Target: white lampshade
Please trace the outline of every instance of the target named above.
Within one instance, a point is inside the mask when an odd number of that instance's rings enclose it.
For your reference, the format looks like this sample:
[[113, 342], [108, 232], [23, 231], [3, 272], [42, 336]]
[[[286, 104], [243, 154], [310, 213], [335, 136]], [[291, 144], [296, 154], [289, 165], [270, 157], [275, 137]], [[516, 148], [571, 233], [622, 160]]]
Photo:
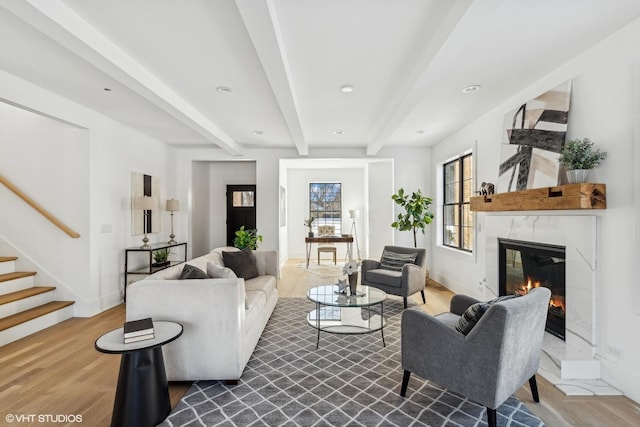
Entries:
[[357, 218], [359, 215], [359, 210], [355, 209], [351, 209], [353, 210], [349, 210], [349, 217], [353, 219]]
[[141, 196], [136, 199], [136, 209], [139, 210], [153, 210], [155, 206], [153, 198], [148, 196]]
[[179, 201], [175, 199], [168, 199], [166, 202], [166, 211], [170, 211], [172, 212], [179, 211]]

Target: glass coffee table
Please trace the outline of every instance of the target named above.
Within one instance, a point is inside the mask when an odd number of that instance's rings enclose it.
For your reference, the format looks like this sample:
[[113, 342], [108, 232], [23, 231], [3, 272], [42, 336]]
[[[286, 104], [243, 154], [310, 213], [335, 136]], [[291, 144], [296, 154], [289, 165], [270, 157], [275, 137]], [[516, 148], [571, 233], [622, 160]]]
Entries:
[[[365, 286], [359, 286], [357, 296], [338, 293], [339, 286], [335, 285], [322, 285], [310, 289], [307, 293], [307, 298], [316, 304], [316, 308], [307, 314], [307, 323], [317, 330], [317, 339], [316, 348], [319, 348], [320, 331], [336, 334], [366, 334], [381, 331], [383, 346], [386, 346], [383, 329], [386, 324], [383, 311], [383, 303], [387, 297], [385, 292], [376, 288]], [[373, 307], [379, 305], [378, 311]]]

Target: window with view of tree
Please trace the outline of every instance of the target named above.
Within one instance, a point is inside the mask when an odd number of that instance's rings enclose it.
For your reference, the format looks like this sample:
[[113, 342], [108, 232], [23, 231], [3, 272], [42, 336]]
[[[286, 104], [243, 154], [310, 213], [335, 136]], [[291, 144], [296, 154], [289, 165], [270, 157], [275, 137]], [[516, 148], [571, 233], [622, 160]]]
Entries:
[[473, 171], [472, 154], [467, 154], [443, 165], [444, 196], [443, 211], [443, 245], [470, 252], [473, 250], [473, 217], [470, 207], [470, 198], [472, 194], [473, 183], [472, 181]]
[[312, 231], [317, 232], [318, 226], [325, 225], [330, 225], [335, 227], [335, 234], [341, 234], [341, 216], [342, 212], [341, 203], [341, 183], [309, 183], [309, 215], [317, 219], [314, 221]]

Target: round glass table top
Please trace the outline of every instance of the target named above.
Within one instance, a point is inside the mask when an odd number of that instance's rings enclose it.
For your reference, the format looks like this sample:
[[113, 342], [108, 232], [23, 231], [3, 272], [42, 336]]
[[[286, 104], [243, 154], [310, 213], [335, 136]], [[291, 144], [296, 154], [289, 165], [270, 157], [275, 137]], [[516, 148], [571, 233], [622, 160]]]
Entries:
[[154, 338], [126, 344], [124, 342], [124, 331], [122, 327], [104, 334], [97, 339], [95, 343], [95, 347], [99, 352], [116, 354], [161, 346], [170, 342], [178, 338], [183, 333], [183, 327], [180, 323], [169, 321], [153, 321], [154, 334]]
[[358, 286], [356, 296], [350, 296], [348, 289], [346, 295], [338, 292], [339, 287], [336, 285], [322, 285], [310, 289], [307, 293], [307, 298], [312, 301], [324, 305], [343, 307], [365, 307], [383, 302], [387, 296], [385, 292], [376, 288], [365, 286]]

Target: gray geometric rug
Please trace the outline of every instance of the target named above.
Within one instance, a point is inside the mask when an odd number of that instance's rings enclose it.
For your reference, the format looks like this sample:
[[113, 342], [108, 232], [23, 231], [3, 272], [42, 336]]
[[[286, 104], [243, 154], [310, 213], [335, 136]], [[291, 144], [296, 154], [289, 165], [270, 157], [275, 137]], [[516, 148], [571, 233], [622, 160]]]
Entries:
[[[380, 332], [363, 335], [340, 335], [321, 333], [320, 348], [316, 350], [316, 331], [306, 323], [306, 314], [316, 306], [304, 298], [280, 298], [272, 315], [238, 385], [226, 385], [217, 381], [196, 381], [161, 426], [435, 426], [486, 426], [485, 408], [459, 396], [412, 374], [406, 399], [399, 395], [403, 371], [400, 362], [400, 315], [402, 311], [402, 299], [394, 298], [385, 301], [384, 314], [389, 319], [384, 331], [386, 347], [382, 346]], [[497, 409], [499, 426], [544, 426], [543, 422], [529, 411], [517, 398], [511, 397]]]

